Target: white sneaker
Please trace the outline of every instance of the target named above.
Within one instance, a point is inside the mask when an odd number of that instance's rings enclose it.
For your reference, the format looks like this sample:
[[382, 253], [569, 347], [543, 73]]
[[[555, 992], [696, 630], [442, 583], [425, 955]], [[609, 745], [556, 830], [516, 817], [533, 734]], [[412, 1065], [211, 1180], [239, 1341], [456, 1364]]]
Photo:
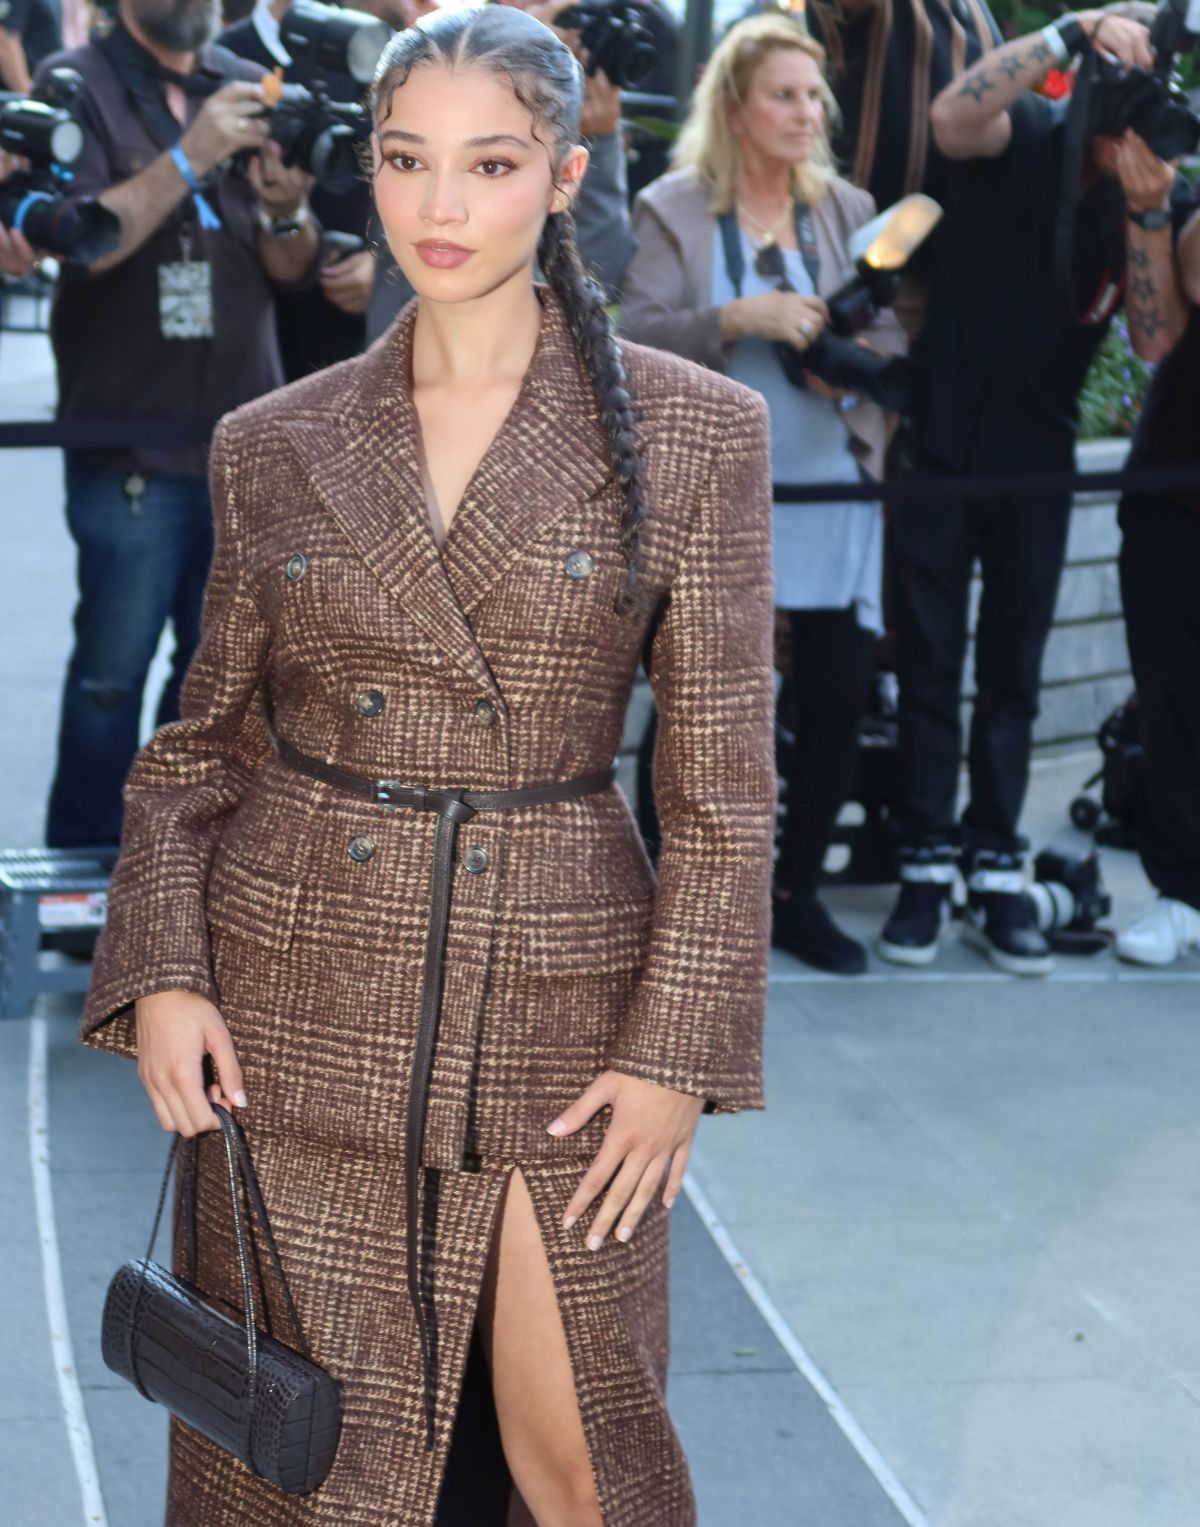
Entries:
[[1181, 901], [1162, 897], [1118, 936], [1114, 950], [1121, 959], [1143, 965], [1164, 966], [1173, 962], [1190, 949], [1200, 949], [1200, 911]]

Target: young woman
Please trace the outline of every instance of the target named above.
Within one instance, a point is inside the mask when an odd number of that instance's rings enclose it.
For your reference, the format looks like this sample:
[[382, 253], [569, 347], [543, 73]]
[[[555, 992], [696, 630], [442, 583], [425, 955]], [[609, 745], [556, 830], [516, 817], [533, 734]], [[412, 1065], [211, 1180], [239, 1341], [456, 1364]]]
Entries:
[[[766, 410], [749, 390], [677, 359], [611, 339], [600, 294], [581, 274], [569, 214], [587, 159], [578, 142], [581, 68], [550, 30], [512, 7], [437, 12], [390, 43], [374, 85], [375, 198], [391, 249], [419, 295], [368, 353], [275, 393], [220, 422], [211, 458], [219, 545], [182, 721], [157, 733], [129, 778], [125, 837], [82, 1029], [88, 1045], [133, 1057], [163, 1128], [198, 1137], [200, 1284], [235, 1306], [241, 1297], [209, 1099], [238, 1107], [314, 1357], [346, 1381], [345, 1425], [331, 1475], [311, 1497], [286, 1497], [185, 1426], [172, 1422], [169, 1527], [503, 1523], [511, 1502], [539, 1527], [684, 1527], [696, 1520], [687, 1464], [666, 1409], [668, 1220], [700, 1113], [763, 1107], [761, 1064], [775, 805], [770, 516]], [[661, 717], [657, 783], [664, 844], [656, 877], [612, 772], [633, 677], [644, 652]], [[503, 1448], [493, 1469], [482, 1430], [455, 1431], [484, 1393]]]
[[[876, 404], [836, 394], [813, 374], [799, 387], [785, 376], [775, 345], [782, 340], [801, 354], [819, 338], [828, 317], [824, 299], [846, 279], [850, 233], [876, 215], [873, 199], [835, 174], [827, 133], [834, 101], [823, 74], [824, 51], [791, 18], [777, 13], [752, 17], [730, 28], [708, 62], [674, 153], [675, 171], [643, 190], [633, 210], [636, 250], [625, 280], [620, 326], [630, 337], [699, 361], [756, 389], [767, 399], [772, 422], [772, 468], [776, 483], [847, 482], [882, 476], [886, 418]], [[853, 766], [882, 623], [882, 512], [876, 503], [776, 504], [773, 558], [782, 654], [790, 650], [789, 721], [793, 733], [775, 892], [775, 942], [809, 964], [846, 975], [866, 970], [866, 951], [834, 925], [817, 896], [822, 863]], [[863, 336], [873, 350], [892, 355], [906, 346], [899, 324], [888, 311]]]

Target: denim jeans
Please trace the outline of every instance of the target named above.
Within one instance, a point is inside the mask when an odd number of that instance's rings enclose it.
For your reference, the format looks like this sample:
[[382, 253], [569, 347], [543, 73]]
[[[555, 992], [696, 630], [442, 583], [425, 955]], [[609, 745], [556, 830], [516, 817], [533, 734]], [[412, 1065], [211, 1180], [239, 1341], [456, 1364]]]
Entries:
[[118, 843], [122, 816], [122, 787], [138, 747], [138, 728], [147, 673], [167, 621], [172, 622], [174, 642], [171, 670], [159, 701], [156, 726], [178, 718], [181, 684], [198, 641], [203, 597], [212, 555], [212, 515], [206, 479], [191, 474], [146, 474], [146, 491], [135, 503], [123, 490], [127, 472], [98, 465], [81, 453], [65, 451], [66, 519], [77, 548], [78, 601], [74, 617], [75, 640], [63, 690], [56, 770], [49, 801], [46, 840], [51, 848]]

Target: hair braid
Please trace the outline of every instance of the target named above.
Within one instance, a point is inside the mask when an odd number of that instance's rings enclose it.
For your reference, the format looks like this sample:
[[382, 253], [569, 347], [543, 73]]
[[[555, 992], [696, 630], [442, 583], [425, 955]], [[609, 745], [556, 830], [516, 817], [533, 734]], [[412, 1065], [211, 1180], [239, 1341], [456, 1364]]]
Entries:
[[640, 569], [640, 527], [647, 515], [636, 436], [636, 414], [620, 349], [612, 329], [602, 288], [587, 274], [579, 254], [570, 210], [547, 216], [538, 250], [538, 262], [543, 274], [562, 303], [568, 323], [594, 387], [603, 428], [608, 438], [614, 471], [624, 502], [619, 541], [627, 566], [627, 577], [612, 606], [618, 615], [632, 614], [639, 608], [644, 594], [638, 583]]

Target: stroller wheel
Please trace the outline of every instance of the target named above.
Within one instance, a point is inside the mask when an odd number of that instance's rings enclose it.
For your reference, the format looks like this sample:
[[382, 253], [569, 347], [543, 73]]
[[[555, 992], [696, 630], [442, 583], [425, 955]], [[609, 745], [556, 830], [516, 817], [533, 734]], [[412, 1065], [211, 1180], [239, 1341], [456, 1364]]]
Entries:
[[1102, 812], [1100, 805], [1090, 797], [1081, 795], [1072, 801], [1069, 810], [1070, 820], [1077, 829], [1086, 832], [1094, 832], [1101, 820]]

